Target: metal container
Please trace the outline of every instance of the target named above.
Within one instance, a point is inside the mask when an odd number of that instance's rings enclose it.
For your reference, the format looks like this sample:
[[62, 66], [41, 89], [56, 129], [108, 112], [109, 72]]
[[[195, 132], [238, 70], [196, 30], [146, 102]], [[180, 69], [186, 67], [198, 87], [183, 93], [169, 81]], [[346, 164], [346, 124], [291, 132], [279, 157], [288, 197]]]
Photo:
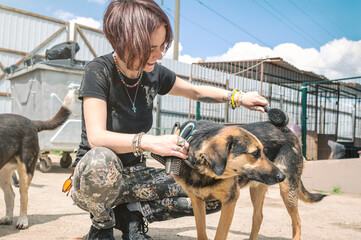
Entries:
[[[60, 108], [65, 97], [70, 89], [79, 89], [83, 74], [85, 62], [76, 62], [70, 58], [65, 60], [58, 60], [46, 61], [29, 66], [18, 70], [12, 74], [8, 75], [11, 85], [12, 113], [19, 114], [33, 120], [47, 120], [52, 118]], [[60, 128], [50, 131], [44, 131], [39, 133], [39, 142], [41, 153], [39, 158], [40, 162], [40, 170], [46, 172], [50, 170], [52, 165], [51, 159], [48, 156], [49, 151], [63, 151], [63, 155], [59, 164], [65, 168], [70, 167], [72, 160], [70, 153], [75, 151], [80, 143], [81, 129], [81, 102], [76, 98], [73, 108], [73, 112], [67, 121]]]

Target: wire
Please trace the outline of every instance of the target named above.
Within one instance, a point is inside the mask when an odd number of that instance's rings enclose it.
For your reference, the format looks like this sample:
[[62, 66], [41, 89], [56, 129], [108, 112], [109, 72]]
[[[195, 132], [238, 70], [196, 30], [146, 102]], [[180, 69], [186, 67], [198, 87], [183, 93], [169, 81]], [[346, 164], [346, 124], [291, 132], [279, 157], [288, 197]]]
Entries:
[[[299, 30], [294, 32], [297, 32], [301, 36], [311, 43], [311, 41], [313, 41], [312, 44], [315, 43], [322, 45], [323, 44], [318, 43], [316, 40], [311, 37], [301, 29], [298, 29], [293, 26], [292, 26], [287, 22], [280, 18], [274, 14], [269, 10], [260, 4], [259, 5], [258, 1], [252, 1], [256, 4], [261, 8], [267, 12], [284, 25], [294, 31], [295, 30]], [[279, 11], [278, 13], [281, 15], [282, 15]], [[305, 35], [300, 34], [300, 32], [304, 34]], [[284, 15], [283, 17], [285, 17]]]
[[269, 3], [265, 0], [262, 1], [264, 2], [270, 7], [284, 18], [300, 31], [306, 35], [310, 39], [319, 45], [322, 46], [323, 44], [319, 42], [306, 32], [290, 19], [287, 17], [281, 12], [276, 8], [274, 7]]
[[[200, 25], [193, 21], [181, 14], [180, 16], [191, 23], [202, 29], [216, 37], [232, 45], [235, 43], [229, 41], [228, 40], [223, 38], [215, 33]], [[165, 8], [169, 11], [164, 10], [168, 15], [173, 16], [167, 11], [173, 12], [175, 11], [167, 7]]]
[[241, 27], [219, 13], [208, 6], [201, 1], [199, 0], [197, 0], [197, 2], [215, 14], [226, 21], [240, 30], [248, 35], [261, 43], [266, 46], [267, 46], [272, 49], [272, 47], [268, 44], [263, 41], [252, 34], [246, 30], [242, 28]]
[[310, 19], [322, 29], [332, 37], [336, 39], [338, 38], [330, 32], [319, 23], [313, 18], [299, 7], [293, 2], [291, 1], [293, 0], [289, 0], [289, 2], [301, 12], [307, 17]]
[[[275, 8], [265, 0], [263, 0], [266, 4], [276, 11], [289, 21], [300, 30], [310, 37], [311, 38], [320, 45], [322, 46], [323, 44], [318, 42], [318, 41], [313, 38], [301, 28], [290, 19], [289, 19], [285, 16], [278, 10]], [[340, 61], [340, 65], [344, 65], [342, 66], [352, 70], [353, 69], [350, 65], [343, 61]], [[296, 8], [302, 12], [307, 15], [306, 13], [305, 13], [290, 0], [288, 1], [296, 7]], [[336, 39], [337, 39], [337, 37], [333, 37]], [[310, 18], [312, 19], [311, 16]]]
[[331, 22], [341, 31], [345, 34], [345, 36], [351, 35], [349, 33], [345, 32], [345, 31], [341, 26], [340, 28], [340, 24], [339, 26], [336, 21], [333, 21], [335, 20], [331, 18], [327, 15], [318, 7], [310, 0], [307, 1], [312, 4], [312, 6], [316, 9], [323, 15]]

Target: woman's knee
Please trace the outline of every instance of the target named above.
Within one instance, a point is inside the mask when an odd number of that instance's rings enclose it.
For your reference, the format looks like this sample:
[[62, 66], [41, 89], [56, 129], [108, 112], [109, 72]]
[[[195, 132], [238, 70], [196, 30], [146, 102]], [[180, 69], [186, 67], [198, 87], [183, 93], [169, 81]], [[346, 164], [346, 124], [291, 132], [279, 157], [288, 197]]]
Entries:
[[87, 152], [79, 162], [76, 167], [74, 175], [74, 187], [78, 189], [90, 189], [96, 188], [99, 190], [110, 187], [111, 188], [115, 188], [118, 190], [120, 184], [119, 183], [122, 177], [122, 171], [123, 167], [121, 162], [117, 155], [108, 148], [100, 147], [98, 148], [94, 148]]
[[78, 163], [80, 172], [81, 171], [85, 171], [87, 169], [99, 170], [104, 169], [113, 169], [119, 171], [117, 172], [121, 172], [123, 168], [122, 164], [120, 160], [116, 154], [111, 150], [107, 148], [103, 147], [98, 147], [90, 150], [86, 153]]

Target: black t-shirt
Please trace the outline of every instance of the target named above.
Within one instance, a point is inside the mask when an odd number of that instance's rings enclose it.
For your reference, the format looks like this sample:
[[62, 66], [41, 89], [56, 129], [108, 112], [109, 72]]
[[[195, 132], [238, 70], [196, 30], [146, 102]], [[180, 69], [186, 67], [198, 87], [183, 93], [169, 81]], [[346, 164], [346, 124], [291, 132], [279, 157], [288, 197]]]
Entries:
[[[127, 87], [122, 83], [116, 70], [115, 63], [112, 54], [108, 54], [97, 58], [87, 64], [79, 91], [79, 99], [83, 100], [83, 97], [92, 97], [104, 100], [107, 104], [107, 120], [106, 127], [108, 131], [123, 133], [132, 133], [147, 132], [151, 129], [153, 121], [152, 117], [153, 101], [157, 94], [164, 95], [170, 91], [174, 84], [177, 75], [172, 71], [163, 66], [156, 63], [152, 72], [144, 72], [138, 90], [135, 101], [136, 112], [133, 111], [133, 105], [130, 99], [134, 102], [134, 98], [138, 87], [128, 88], [129, 97], [125, 89]], [[82, 116], [82, 126], [81, 141], [76, 158], [73, 165], [74, 167], [81, 158], [90, 148], [87, 137], [85, 123], [83, 113]], [[118, 154], [124, 166], [134, 165], [140, 161], [140, 157], [135, 157], [133, 153]], [[124, 77], [125, 82], [130, 85], [134, 84], [138, 80]]]

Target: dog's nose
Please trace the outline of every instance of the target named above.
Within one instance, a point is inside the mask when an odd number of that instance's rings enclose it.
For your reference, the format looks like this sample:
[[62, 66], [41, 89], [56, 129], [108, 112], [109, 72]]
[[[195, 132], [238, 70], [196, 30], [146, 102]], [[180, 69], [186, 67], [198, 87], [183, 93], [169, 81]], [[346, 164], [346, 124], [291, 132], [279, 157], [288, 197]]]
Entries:
[[283, 173], [279, 171], [279, 173], [277, 175], [278, 182], [280, 182], [284, 181], [284, 180], [286, 177]]

